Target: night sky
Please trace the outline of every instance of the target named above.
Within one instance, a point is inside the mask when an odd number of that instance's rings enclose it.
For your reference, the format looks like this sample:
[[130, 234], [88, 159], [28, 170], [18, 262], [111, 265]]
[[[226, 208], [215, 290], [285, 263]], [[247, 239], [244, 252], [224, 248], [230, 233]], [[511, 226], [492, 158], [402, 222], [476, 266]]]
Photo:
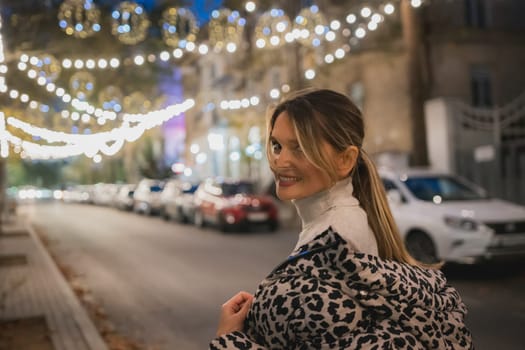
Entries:
[[[215, 9], [221, 8], [222, 0], [185, 0], [185, 7], [190, 8], [190, 9], [198, 19], [200, 25], [204, 24], [209, 20], [211, 12]], [[147, 11], [150, 11], [157, 6], [168, 7], [169, 3], [165, 1], [151, 0], [136, 0], [134, 1], [144, 6]], [[122, 2], [121, 0], [94, 0], [95, 3], [103, 4], [113, 6], [115, 6]]]

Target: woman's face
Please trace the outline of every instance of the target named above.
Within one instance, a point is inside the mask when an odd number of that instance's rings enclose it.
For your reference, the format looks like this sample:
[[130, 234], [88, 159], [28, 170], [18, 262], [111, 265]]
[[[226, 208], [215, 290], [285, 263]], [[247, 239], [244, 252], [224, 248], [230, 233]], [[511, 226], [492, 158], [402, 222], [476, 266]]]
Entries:
[[[276, 185], [276, 194], [282, 200], [301, 199], [322, 191], [328, 189], [331, 184], [331, 180], [327, 173], [314, 166], [305, 156], [300, 147], [290, 118], [286, 112], [282, 112], [276, 119], [273, 129], [270, 136], [270, 158], [271, 168], [274, 174]], [[332, 147], [325, 142], [322, 147], [327, 157], [333, 157], [335, 153]]]

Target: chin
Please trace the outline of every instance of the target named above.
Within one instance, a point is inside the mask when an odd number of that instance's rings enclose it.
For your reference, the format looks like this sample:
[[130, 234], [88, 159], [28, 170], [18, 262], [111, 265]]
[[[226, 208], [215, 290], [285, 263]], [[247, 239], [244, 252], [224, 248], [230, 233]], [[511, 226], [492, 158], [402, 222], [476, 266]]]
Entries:
[[295, 193], [292, 191], [277, 191], [276, 196], [282, 201], [287, 201], [301, 199], [306, 197], [306, 196]]
[[277, 191], [276, 196], [277, 196], [279, 200], [284, 201], [290, 200], [293, 198], [289, 198], [289, 196], [284, 195], [278, 192]]
[[296, 197], [292, 195], [294, 194], [286, 193], [286, 191], [281, 191], [277, 190], [276, 193], [277, 197], [282, 201], [286, 201], [291, 200], [295, 198]]

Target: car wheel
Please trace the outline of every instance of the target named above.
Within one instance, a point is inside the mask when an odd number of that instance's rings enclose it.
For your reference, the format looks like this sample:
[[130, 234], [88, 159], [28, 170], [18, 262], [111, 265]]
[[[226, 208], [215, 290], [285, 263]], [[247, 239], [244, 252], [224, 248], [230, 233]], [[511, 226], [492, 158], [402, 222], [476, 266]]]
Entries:
[[279, 225], [277, 221], [273, 221], [269, 224], [269, 228], [271, 232], [275, 232], [278, 229]]
[[182, 210], [183, 209], [179, 207], [176, 211], [176, 221], [180, 223], [188, 223], [188, 220], [184, 214]]
[[424, 263], [429, 264], [433, 264], [439, 262], [436, 251], [435, 245], [432, 239], [425, 233], [420, 231], [416, 231], [408, 234], [406, 238], [406, 247], [411, 256], [418, 261]]
[[233, 227], [233, 225], [228, 224], [223, 214], [220, 214], [218, 222], [219, 222], [219, 230], [224, 233], [232, 231]]
[[195, 226], [200, 228], [204, 227], [204, 220], [202, 212], [200, 210], [196, 210], [194, 214], [194, 222]]

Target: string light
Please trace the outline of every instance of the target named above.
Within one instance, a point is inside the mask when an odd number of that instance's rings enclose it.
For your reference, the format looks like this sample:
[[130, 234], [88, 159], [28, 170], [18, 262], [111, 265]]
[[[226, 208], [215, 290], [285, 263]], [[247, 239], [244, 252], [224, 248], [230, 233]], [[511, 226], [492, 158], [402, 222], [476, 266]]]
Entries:
[[[33, 157], [58, 158], [84, 154], [100, 161], [100, 153], [107, 155], [115, 154], [127, 142], [131, 142], [139, 138], [146, 129], [159, 125], [182, 112], [176, 112], [174, 105], [164, 109], [140, 114], [122, 113], [122, 126], [115, 128], [108, 132], [101, 132], [88, 135], [66, 134], [34, 126], [10, 116], [6, 119], [4, 113], [0, 110], [0, 156], [5, 157], [9, 152], [9, 142], [23, 156]], [[109, 105], [98, 108], [76, 98], [64, 88], [56, 85], [54, 81], [60, 73], [60, 69], [100, 69], [117, 68], [124, 62], [117, 57], [103, 58], [66, 58], [59, 62], [52, 63], [52, 58], [32, 56], [21, 54], [17, 66], [20, 71], [27, 71], [27, 76], [48, 92], [53, 93], [78, 111], [72, 112], [65, 110], [58, 112], [64, 118], [74, 118], [87, 124], [93, 116], [102, 125], [107, 120], [114, 120], [120, 111], [110, 110]], [[375, 30], [384, 20], [382, 15], [365, 6], [358, 11], [347, 16], [346, 23], [358, 28], [346, 28], [338, 21], [332, 21], [328, 24], [314, 26], [309, 35], [316, 34], [321, 35], [318, 40], [334, 41], [342, 36], [350, 39], [351, 44], [365, 37], [367, 30]], [[172, 58], [179, 59], [187, 52], [195, 51], [204, 56], [210, 51], [205, 43], [198, 44], [188, 39], [178, 47], [171, 55], [165, 50], [155, 54], [136, 55], [129, 63], [139, 66], [159, 60], [166, 61]], [[19, 100], [33, 110], [47, 113], [51, 107], [32, 99], [29, 93], [8, 88], [5, 77], [7, 70], [5, 63], [2, 37], [0, 34], [0, 92], [9, 94], [10, 98]], [[279, 20], [274, 20], [275, 32], [265, 36], [265, 46], [274, 47], [305, 37], [290, 35], [290, 24]], [[231, 110], [258, 106], [260, 101], [258, 95], [234, 100], [224, 100], [217, 104], [224, 110]], [[50, 141], [56, 139], [60, 140], [65, 145], [57, 146], [43, 145], [21, 139], [13, 135], [6, 129], [6, 125], [16, 128], [37, 139], [53, 143], [59, 141]], [[342, 59], [350, 49], [349, 44], [344, 44], [339, 48], [324, 56], [324, 62], [329, 65], [337, 59]], [[396, 6], [390, 1], [377, 8], [386, 15], [392, 15], [396, 10]], [[268, 94], [272, 99], [276, 99], [290, 87], [284, 83], [280, 89], [276, 88], [271, 89]], [[222, 46], [229, 52], [235, 52], [239, 46], [238, 41], [223, 41]], [[150, 21], [141, 16], [145, 13], [141, 7], [129, 16], [137, 15], [141, 21]], [[309, 69], [304, 72], [306, 79], [314, 79], [316, 75], [315, 69]], [[423, 4], [423, 0], [411, 0], [410, 5], [415, 8], [419, 7]], [[248, 12], [256, 10], [255, 3], [250, 1], [245, 5]], [[194, 106], [194, 100], [188, 100], [191, 106], [185, 105], [184, 111]], [[285, 14], [273, 9], [274, 18]], [[237, 25], [244, 26], [245, 20], [239, 17]], [[140, 41], [139, 32], [134, 32], [136, 42]], [[89, 148], [84, 140], [90, 140]], [[210, 101], [206, 106], [214, 106]], [[360, 23], [359, 18], [367, 20]], [[83, 138], [91, 135], [94, 138]], [[233, 14], [234, 20], [238, 14]], [[315, 11], [317, 7], [310, 7]]]
[[239, 11], [231, 11], [228, 9], [225, 8], [213, 11], [209, 24], [209, 42], [216, 52], [220, 52], [224, 48], [229, 47], [229, 52], [234, 52], [241, 42], [245, 24], [246, 24], [246, 20], [240, 16]]
[[290, 41], [293, 37], [289, 35], [291, 28], [291, 22], [289, 18], [282, 9], [276, 9], [274, 8], [261, 15], [256, 24], [254, 36], [255, 43], [257, 48], [276, 48], [281, 46]]
[[[62, 67], [66, 69], [70, 69], [74, 67], [78, 69], [85, 67], [89, 69], [100, 69], [115, 68], [120, 65], [120, 59], [113, 57], [111, 65], [109, 64], [110, 58], [104, 59], [99, 59], [97, 67], [93, 67], [93, 59], [90, 58], [86, 60], [80, 59], [74, 59], [75, 65], [73, 65], [71, 59], [65, 58], [62, 62]], [[302, 38], [306, 35], [306, 31], [302, 31], [296, 28], [295, 33], [285, 31], [284, 40], [278, 36], [273, 35], [269, 38], [261, 40], [257, 40], [256, 34], [256, 47], [264, 47], [279, 46], [285, 42], [291, 42]], [[367, 26], [374, 28], [383, 20], [381, 15], [377, 13], [374, 14], [370, 7], [365, 6], [357, 13], [362, 13], [374, 23], [366, 23]], [[197, 45], [189, 40], [184, 40], [188, 42], [179, 48], [188, 52], [193, 52], [196, 48], [201, 55], [209, 53], [206, 45], [204, 44]], [[148, 54], [148, 62], [154, 62], [158, 59], [163, 61], [167, 61], [168, 57], [165, 50], [157, 54]], [[385, 14], [390, 15], [395, 11], [395, 6], [390, 2], [388, 2], [379, 7]], [[354, 13], [350, 13], [346, 18], [347, 24], [355, 24], [358, 19]], [[341, 23], [335, 20], [330, 23], [330, 29], [337, 32], [341, 27]], [[326, 29], [321, 29], [327, 33], [324, 38], [328, 41], [332, 41], [336, 40], [335, 33], [331, 32], [326, 32]], [[312, 7], [304, 9], [316, 14], [321, 15], [317, 7], [312, 5]], [[312, 26], [313, 20], [308, 21], [313, 28], [307, 32], [315, 32], [320, 29], [324, 26]], [[172, 56], [176, 59], [182, 58], [184, 52], [178, 51]], [[282, 10], [274, 9], [269, 14], [276, 16], [280, 15]], [[278, 26], [281, 31], [286, 27], [285, 23], [277, 21]], [[20, 62], [27, 63], [28, 58], [25, 54], [20, 57]], [[144, 62], [140, 60], [131, 60], [131, 64], [142, 65]], [[236, 45], [229, 45], [230, 51], [235, 51], [238, 47], [238, 43], [233, 43]], [[410, 3], [414, 6], [420, 5], [424, 2], [421, 0]], [[298, 16], [295, 20], [301, 23], [306, 17]], [[343, 28], [343, 35], [349, 32], [347, 28]], [[213, 13], [220, 17], [220, 10]], [[228, 47], [227, 44], [222, 43], [220, 47]], [[181, 8], [178, 11], [186, 10]], [[232, 18], [236, 18], [235, 14]]]
[[[343, 58], [345, 55], [345, 49], [338, 49], [332, 54], [327, 54], [325, 57], [325, 62], [329, 64], [334, 62], [334, 56], [339, 59]], [[366, 30], [362, 27], [356, 31], [356, 36], [359, 38], [363, 38], [366, 34]], [[371, 16], [371, 24], [382, 21], [382, 16], [375, 14]], [[93, 59], [88, 59], [86, 63], [78, 58], [75, 62], [78, 67], [82, 67], [86, 64], [87, 65]], [[181, 58], [184, 52], [180, 49], [175, 49], [172, 55], [176, 58]], [[159, 54], [160, 59], [164, 61], [168, 60], [169, 54], [165, 50]], [[335, 32], [329, 31], [326, 36], [327, 41], [335, 40]], [[134, 60], [135, 64], [139, 65], [144, 63], [144, 60], [142, 56], [137, 56]], [[99, 59], [99, 66], [103, 68], [107, 68], [107, 60], [103, 59]], [[202, 43], [199, 47], [199, 51], [204, 54], [207, 52], [207, 46]], [[118, 66], [121, 62], [116, 58], [111, 58], [112, 66]], [[28, 60], [27, 55], [22, 55], [19, 61], [24, 62]], [[84, 106], [77, 104], [80, 109], [95, 108], [88, 105]], [[70, 66], [71, 60], [67, 59], [62, 62], [66, 66]], [[315, 71], [311, 70], [306, 75], [309, 77], [315, 76]], [[28, 59], [36, 64], [38, 61], [36, 57], [32, 57]], [[341, 27], [337, 24], [332, 23], [332, 27], [336, 28]], [[114, 115], [110, 115], [109, 118], [114, 120]], [[378, 27], [377, 25], [373, 25], [372, 30]], [[364, 12], [368, 15], [368, 8]], [[384, 8], [388, 8], [388, 3]], [[61, 87], [59, 91], [64, 91]], [[230, 49], [229, 51], [234, 51], [234, 49]], [[313, 11], [317, 11], [315, 7]], [[96, 112], [100, 112], [97, 108]], [[279, 13], [274, 12], [274, 15]], [[347, 18], [351, 17], [350, 14]], [[106, 118], [109, 115], [105, 115]]]
[[72, 35], [78, 38], [86, 38], [91, 36], [101, 30], [100, 19], [100, 11], [96, 5], [94, 4], [92, 0], [65, 0], [60, 6], [58, 14], [59, 26], [67, 35]]
[[252, 1], [248, 1], [245, 5], [245, 7], [246, 11], [250, 12], [254, 12], [256, 9], [256, 4]]
[[7, 132], [5, 126], [5, 117], [3, 112], [0, 112], [0, 157], [5, 158], [7, 158], [9, 155], [8, 137]]
[[162, 34], [165, 43], [170, 46], [183, 48], [192, 43], [196, 40], [199, 29], [195, 17], [191, 11], [184, 8], [170, 7], [162, 12]]
[[323, 14], [319, 10], [317, 6], [310, 6], [312, 7], [305, 8], [301, 10], [295, 19], [292, 32], [295, 39], [305, 46], [315, 47], [320, 45], [320, 41], [325, 33], [326, 34], [328, 30], [327, 22]]
[[[134, 115], [128, 114], [124, 115], [122, 126], [108, 131], [95, 134], [86, 135], [70, 134], [49, 130], [45, 128], [37, 127], [13, 117], [8, 117], [7, 122], [10, 126], [20, 130], [31, 136], [40, 138], [50, 143], [64, 143], [67, 145], [59, 146], [45, 146], [30, 142], [24, 141], [14, 136], [7, 131], [2, 131], [2, 122], [5, 130], [5, 124], [3, 112], [0, 115], [0, 135], [3, 135], [2, 140], [7, 140], [14, 144], [22, 146], [22, 148], [30, 158], [42, 158], [46, 159], [55, 158], [63, 158], [83, 154], [91, 158], [99, 152], [109, 156], [116, 154], [122, 147], [125, 141], [131, 142], [137, 140], [145, 131], [162, 124], [174, 117], [184, 113], [195, 105], [194, 100], [189, 99], [180, 104], [172, 105], [162, 110], [147, 113], [145, 118], [143, 115]], [[130, 126], [131, 123], [138, 123], [134, 126]]]
[[129, 45], [134, 45], [142, 41], [146, 38], [148, 29], [150, 25], [150, 22], [146, 13], [143, 7], [135, 2], [125, 1], [119, 4], [117, 8], [112, 14], [112, 34], [116, 36], [122, 43]]

